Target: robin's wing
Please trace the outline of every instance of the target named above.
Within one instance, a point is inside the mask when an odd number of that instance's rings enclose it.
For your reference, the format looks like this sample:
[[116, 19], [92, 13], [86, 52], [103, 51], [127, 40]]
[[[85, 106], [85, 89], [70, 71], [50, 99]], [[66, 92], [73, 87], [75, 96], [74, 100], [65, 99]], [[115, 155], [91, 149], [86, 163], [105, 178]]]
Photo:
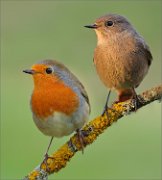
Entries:
[[76, 77], [75, 78], [74, 84], [75, 83], [77, 87], [79, 87], [81, 94], [84, 98], [89, 106], [89, 113], [91, 111], [90, 102], [86, 91], [82, 83], [78, 80], [76, 76], [72, 75], [75, 76], [72, 78]]
[[[81, 95], [82, 95], [89, 106], [89, 110], [90, 108], [90, 104], [88, 96], [86, 91], [84, 87], [80, 81], [78, 79], [69, 69], [59, 62], [55, 60], [45, 60], [47, 61], [43, 61], [43, 63], [45, 62], [47, 64], [52, 65], [57, 67], [56, 70], [57, 72], [54, 73], [57, 74], [58, 77], [64, 79], [65, 82], [66, 80], [68, 85], [69, 84], [69, 80], [70, 79], [73, 85], [79, 88]], [[68, 80], [66, 77], [68, 75], [69, 78]], [[64, 74], [63, 72], [67, 72], [67, 74]], [[60, 73], [61, 72], [63, 73]]]
[[83, 85], [73, 73], [66, 68], [66, 69], [69, 73], [69, 74], [71, 77], [71, 79], [75, 85], [75, 86], [79, 88], [81, 94], [84, 98], [89, 106], [89, 113], [90, 111], [90, 102], [86, 91]]
[[89, 106], [90, 110], [88, 111], [91, 111], [90, 104], [90, 102], [87, 94], [82, 84], [80, 82], [81, 87], [82, 85], [81, 93], [82, 95], [85, 99]]

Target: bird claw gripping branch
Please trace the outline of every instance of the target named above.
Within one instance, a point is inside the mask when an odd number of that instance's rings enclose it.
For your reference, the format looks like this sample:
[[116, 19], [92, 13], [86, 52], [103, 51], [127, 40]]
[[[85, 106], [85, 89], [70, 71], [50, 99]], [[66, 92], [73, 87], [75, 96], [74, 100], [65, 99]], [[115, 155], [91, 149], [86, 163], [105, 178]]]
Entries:
[[79, 137], [78, 139], [78, 131], [75, 136], [77, 138], [73, 139], [71, 137], [69, 142], [68, 140], [68, 145], [71, 151], [73, 152], [77, 152], [78, 150], [82, 150], [82, 154], [83, 152], [83, 148], [87, 145], [86, 141], [86, 137], [90, 135], [90, 133], [94, 132], [93, 131], [93, 127], [91, 126], [89, 126], [85, 129], [87, 130], [79, 130], [82, 135], [82, 139], [84, 144], [84, 147], [82, 147], [82, 142], [81, 144], [80, 139], [78, 142]]

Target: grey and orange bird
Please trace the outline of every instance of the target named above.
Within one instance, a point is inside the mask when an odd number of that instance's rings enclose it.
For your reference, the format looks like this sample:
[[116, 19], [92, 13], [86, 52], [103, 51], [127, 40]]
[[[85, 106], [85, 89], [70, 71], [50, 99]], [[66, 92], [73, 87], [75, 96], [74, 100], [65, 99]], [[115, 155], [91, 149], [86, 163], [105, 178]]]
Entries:
[[120, 15], [114, 14], [107, 14], [97, 19], [94, 24], [90, 25], [86, 25], [85, 27], [94, 29], [96, 33], [97, 37], [97, 46], [94, 52], [94, 63], [98, 74], [101, 80], [105, 86], [109, 88], [109, 92], [105, 106], [104, 111], [105, 112], [108, 106], [108, 100], [112, 89], [116, 90], [118, 94], [118, 101], [121, 102], [130, 99], [135, 99], [134, 104], [136, 109], [139, 102], [139, 100], [135, 91], [135, 88], [137, 88], [147, 73], [152, 61], [152, 56], [150, 50], [148, 46], [144, 40], [137, 32], [128, 20], [124, 17]]
[[90, 110], [90, 105], [88, 97], [84, 87], [74, 74], [71, 73], [64, 65], [57, 61], [53, 60], [44, 60], [37, 63], [32, 66], [31, 69], [26, 70], [22, 71], [32, 75], [34, 82], [34, 89], [31, 98], [31, 108], [33, 116], [33, 120], [38, 128], [44, 135], [51, 136], [51, 140], [45, 155], [48, 157], [47, 153], [51, 144], [53, 137], [61, 137], [69, 135], [75, 131], [77, 131], [79, 140], [83, 149], [84, 144], [84, 140], [80, 130], [84, 125], [87, 121], [89, 116]]

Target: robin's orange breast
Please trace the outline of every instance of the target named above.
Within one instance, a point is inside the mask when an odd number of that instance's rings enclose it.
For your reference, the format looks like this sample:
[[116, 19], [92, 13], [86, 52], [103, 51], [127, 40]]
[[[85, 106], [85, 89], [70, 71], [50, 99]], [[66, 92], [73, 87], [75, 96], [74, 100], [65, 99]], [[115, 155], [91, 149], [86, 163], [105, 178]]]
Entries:
[[54, 114], [54, 112], [59, 112], [63, 113], [67, 115], [70, 115], [78, 108], [79, 104], [79, 99], [77, 95], [71, 88], [67, 86], [62, 82], [58, 82], [54, 83], [50, 83], [50, 87], [49, 85], [39, 87], [35, 87], [32, 95], [31, 102], [32, 109], [34, 114], [41, 119], [49, 117], [49, 116]]

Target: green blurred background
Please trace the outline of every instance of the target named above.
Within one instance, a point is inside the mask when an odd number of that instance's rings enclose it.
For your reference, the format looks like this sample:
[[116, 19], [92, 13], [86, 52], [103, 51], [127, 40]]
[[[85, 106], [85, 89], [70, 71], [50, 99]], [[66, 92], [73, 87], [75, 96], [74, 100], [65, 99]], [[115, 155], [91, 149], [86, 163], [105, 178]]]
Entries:
[[[150, 46], [154, 59], [153, 63], [147, 76], [137, 90], [138, 94], [139, 93], [160, 83], [161, 81], [161, 39], [162, 27], [161, 14], [162, 10], [161, 5], [161, 1], [92, 1], [1, 1], [1, 179], [20, 179], [26, 175], [41, 162], [50, 139], [39, 132], [33, 122], [29, 104], [30, 97], [33, 86], [32, 78], [27, 75], [22, 73], [22, 70], [28, 68], [34, 63], [39, 60], [50, 58], [59, 60], [71, 69], [84, 84], [88, 92], [91, 101], [92, 111], [90, 119], [92, 119], [101, 113], [107, 96], [107, 90], [99, 80], [92, 61], [94, 49], [96, 45], [96, 34], [90, 30], [82, 26], [93, 23], [96, 18], [110, 12], [121, 14], [127, 17], [146, 40]], [[125, 117], [108, 129], [97, 140], [94, 144], [85, 149], [84, 155], [78, 152], [67, 166], [57, 174], [51, 175], [49, 179], [151, 179], [161, 179], [161, 103], [155, 102], [130, 115]], [[59, 148], [69, 137], [58, 139], [54, 139], [50, 152]], [[111, 103], [116, 97], [115, 92], [111, 98]]]

